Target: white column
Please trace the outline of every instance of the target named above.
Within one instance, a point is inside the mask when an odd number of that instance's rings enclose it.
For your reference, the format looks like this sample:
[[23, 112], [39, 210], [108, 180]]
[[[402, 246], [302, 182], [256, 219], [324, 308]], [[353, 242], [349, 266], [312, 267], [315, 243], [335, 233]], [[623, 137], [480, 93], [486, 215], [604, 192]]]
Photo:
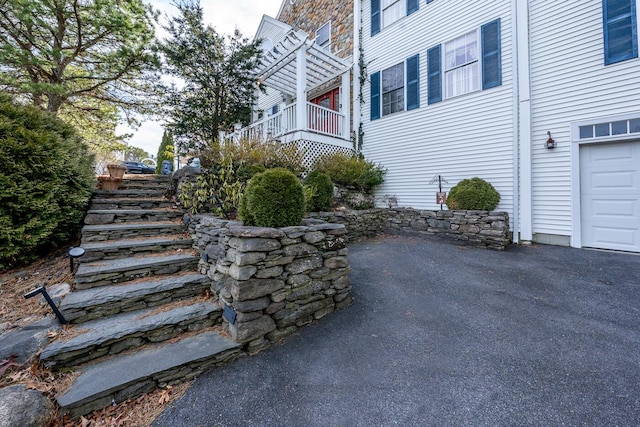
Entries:
[[307, 71], [306, 56], [306, 46], [304, 45], [298, 49], [296, 56], [297, 65], [296, 72], [296, 128], [300, 130], [307, 130], [307, 111], [306, 88], [306, 75]]
[[361, 105], [358, 97], [360, 93], [360, 68], [359, 64], [360, 54], [360, 41], [359, 34], [361, 26], [361, 0], [354, 0], [354, 6], [353, 15], [354, 19], [353, 26], [353, 51], [352, 55], [353, 61], [353, 130], [357, 133], [361, 118]]
[[340, 98], [341, 112], [343, 113], [344, 117], [342, 133], [343, 138], [348, 139], [350, 138], [351, 123], [350, 122], [350, 93], [351, 95], [350, 86], [350, 72], [348, 69], [342, 76], [341, 88], [340, 93]]

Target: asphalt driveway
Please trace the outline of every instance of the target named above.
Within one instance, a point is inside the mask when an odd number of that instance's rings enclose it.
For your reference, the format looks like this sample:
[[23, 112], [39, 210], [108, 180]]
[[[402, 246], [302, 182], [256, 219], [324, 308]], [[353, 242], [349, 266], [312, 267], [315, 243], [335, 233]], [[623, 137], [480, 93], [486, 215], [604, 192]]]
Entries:
[[242, 359], [200, 377], [183, 398], [174, 403], [156, 421], [153, 426], [463, 426], [579, 426], [640, 426], [640, 256], [548, 246], [514, 247], [505, 252], [495, 252], [413, 237], [388, 236], [350, 246], [354, 305], [326, 317], [259, 355]]

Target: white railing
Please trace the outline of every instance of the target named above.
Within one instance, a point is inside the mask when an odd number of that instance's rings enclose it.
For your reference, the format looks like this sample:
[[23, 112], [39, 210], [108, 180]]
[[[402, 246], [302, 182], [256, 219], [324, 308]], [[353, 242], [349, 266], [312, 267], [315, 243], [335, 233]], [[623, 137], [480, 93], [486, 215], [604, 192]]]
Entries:
[[287, 106], [281, 111], [252, 124], [232, 134], [226, 134], [225, 139], [249, 138], [264, 141], [268, 141], [279, 138], [283, 135], [296, 131], [311, 131], [330, 136], [344, 138], [344, 132], [343, 128], [345, 119], [343, 114], [311, 103], [307, 103], [307, 125], [305, 129], [299, 128], [296, 118], [296, 102]]
[[336, 111], [311, 103], [307, 103], [308, 121], [308, 129], [320, 133], [331, 136], [339, 137], [343, 137], [343, 133], [344, 115]]

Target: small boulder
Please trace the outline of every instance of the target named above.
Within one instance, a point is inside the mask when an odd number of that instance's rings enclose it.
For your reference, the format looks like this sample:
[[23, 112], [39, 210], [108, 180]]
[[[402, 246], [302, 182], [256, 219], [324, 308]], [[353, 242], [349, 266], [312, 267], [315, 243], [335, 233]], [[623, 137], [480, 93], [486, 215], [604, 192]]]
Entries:
[[49, 424], [53, 415], [53, 405], [41, 392], [34, 390], [29, 390], [23, 385], [16, 385], [0, 389], [0, 427], [13, 427], [17, 426], [26, 427], [43, 427]]

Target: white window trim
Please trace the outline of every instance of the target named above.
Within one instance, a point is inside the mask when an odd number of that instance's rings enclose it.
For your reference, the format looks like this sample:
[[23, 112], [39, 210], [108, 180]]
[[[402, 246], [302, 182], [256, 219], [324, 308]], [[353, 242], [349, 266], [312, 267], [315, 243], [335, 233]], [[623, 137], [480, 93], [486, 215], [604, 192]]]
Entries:
[[599, 117], [587, 120], [576, 121], [571, 123], [570, 133], [571, 143], [571, 193], [572, 219], [571, 246], [577, 248], [582, 248], [582, 243], [581, 236], [582, 230], [581, 226], [580, 171], [580, 146], [587, 145], [611, 142], [640, 141], [640, 134], [615, 135], [611, 136], [580, 139], [580, 127], [589, 125], [633, 119], [640, 117], [640, 110], [639, 112], [603, 117]]
[[[480, 26], [474, 30], [468, 31], [458, 35], [458, 36], [451, 38], [442, 44], [441, 53], [442, 75], [442, 82], [443, 100], [461, 97], [474, 93], [482, 91], [482, 67], [483, 63], [482, 52], [481, 35]], [[476, 33], [477, 46], [478, 52], [478, 57], [477, 61], [479, 70], [478, 71], [477, 81], [478, 89], [474, 90], [458, 95], [452, 95], [448, 93], [446, 81], [446, 76], [447, 72], [470, 65], [470, 63], [463, 66], [459, 66], [448, 70], [446, 68], [446, 44], [472, 32]]]
[[331, 41], [331, 29], [332, 31], [331, 25], [331, 21], [328, 21], [317, 29], [316, 32], [316, 41], [318, 37], [318, 32], [322, 29], [327, 26], [329, 27], [328, 30], [329, 37], [328, 38], [327, 44], [322, 46], [323, 48], [328, 50], [330, 51], [332, 39]]

